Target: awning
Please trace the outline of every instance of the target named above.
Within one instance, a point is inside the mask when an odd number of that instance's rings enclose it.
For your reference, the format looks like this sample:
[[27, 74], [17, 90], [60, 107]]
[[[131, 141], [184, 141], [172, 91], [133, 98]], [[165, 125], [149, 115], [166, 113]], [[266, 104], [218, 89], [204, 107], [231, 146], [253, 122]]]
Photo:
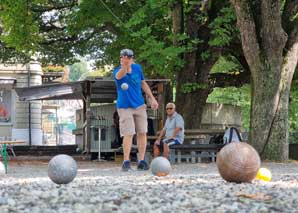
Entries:
[[15, 90], [21, 101], [40, 100], [44, 100], [65, 99], [82, 99], [83, 97], [83, 85], [82, 87], [83, 82], [76, 82], [72, 83], [62, 83], [43, 85], [29, 87], [21, 88], [15, 88]]
[[[61, 83], [44, 85], [28, 87], [24, 88], [14, 88], [20, 100], [24, 101], [37, 100], [44, 100], [67, 99], [85, 99], [90, 93], [90, 103], [111, 103], [115, 101], [117, 97], [117, 93], [114, 80], [99, 79], [97, 80], [87, 80], [75, 82]], [[170, 81], [167, 79], [150, 79], [145, 81], [151, 86], [157, 83], [163, 82], [166, 83]]]
[[0, 89], [9, 89], [13, 88], [16, 82], [16, 78], [4, 77], [0, 77]]

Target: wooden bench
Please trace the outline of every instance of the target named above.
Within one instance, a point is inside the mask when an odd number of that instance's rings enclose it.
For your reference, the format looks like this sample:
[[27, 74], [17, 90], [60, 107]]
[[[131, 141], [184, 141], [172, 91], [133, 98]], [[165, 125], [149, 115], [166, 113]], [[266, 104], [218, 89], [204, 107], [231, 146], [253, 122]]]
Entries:
[[[176, 163], [181, 163], [183, 159], [187, 162], [193, 162], [191, 163], [201, 162], [203, 158], [209, 158], [213, 162], [215, 162], [217, 152], [225, 145], [221, 144], [209, 144], [210, 138], [215, 135], [221, 134], [223, 135], [225, 130], [221, 129], [220, 130], [216, 129], [185, 129], [185, 137], [183, 145], [172, 145], [170, 151], [169, 156], [169, 160], [173, 163], [178, 162]], [[146, 154], [146, 159], [149, 160], [153, 152], [153, 144], [157, 137], [158, 136], [148, 136], [148, 141], [150, 141], [147, 147]]]
[[188, 162], [194, 163], [198, 162], [202, 162], [202, 158], [207, 158], [211, 159], [212, 162], [215, 162], [216, 157], [217, 153], [224, 145], [225, 144], [184, 144], [180, 145], [173, 145], [170, 150], [170, 159], [171, 163], [176, 163], [174, 162], [181, 163], [183, 158], [184, 159]]

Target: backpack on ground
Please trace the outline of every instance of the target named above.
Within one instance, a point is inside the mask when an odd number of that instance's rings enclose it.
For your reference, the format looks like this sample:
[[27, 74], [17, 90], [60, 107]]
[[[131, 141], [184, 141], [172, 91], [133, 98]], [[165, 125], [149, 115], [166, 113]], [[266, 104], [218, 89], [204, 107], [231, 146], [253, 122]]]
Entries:
[[224, 140], [223, 142], [223, 133], [221, 134], [216, 134], [210, 138], [210, 139], [209, 143], [212, 144], [223, 144]]
[[228, 128], [225, 132], [225, 133], [223, 137], [223, 143], [226, 144], [233, 142], [239, 142], [243, 141], [243, 140], [237, 128], [233, 127]]

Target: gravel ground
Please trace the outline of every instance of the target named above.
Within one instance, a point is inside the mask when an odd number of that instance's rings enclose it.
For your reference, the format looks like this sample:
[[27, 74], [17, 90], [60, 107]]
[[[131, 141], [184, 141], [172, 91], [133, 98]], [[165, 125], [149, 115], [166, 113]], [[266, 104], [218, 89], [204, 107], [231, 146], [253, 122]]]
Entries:
[[165, 177], [155, 177], [149, 171], [120, 172], [120, 166], [112, 162], [94, 162], [78, 161], [78, 176], [69, 184], [60, 186], [53, 183], [47, 176], [47, 161], [11, 161], [9, 167], [9, 174], [0, 178], [0, 212], [26, 212], [34, 213], [61, 212], [65, 213], [72, 212], [197, 212], [298, 212], [298, 162], [284, 164], [274, 163], [263, 163], [261, 167], [266, 167], [271, 170], [273, 177], [271, 182], [266, 182], [255, 180], [251, 183], [234, 184], [224, 181], [217, 172], [216, 164], [212, 163], [190, 164], [179, 164], [173, 165], [171, 174]]

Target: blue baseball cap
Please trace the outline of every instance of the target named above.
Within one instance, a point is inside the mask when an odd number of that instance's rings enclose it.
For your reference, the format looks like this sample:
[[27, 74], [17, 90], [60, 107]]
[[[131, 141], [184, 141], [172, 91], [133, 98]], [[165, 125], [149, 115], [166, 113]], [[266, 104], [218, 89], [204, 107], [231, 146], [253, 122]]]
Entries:
[[133, 57], [134, 55], [133, 51], [130, 49], [122, 49], [120, 52], [120, 56], [123, 57], [121, 56]]

